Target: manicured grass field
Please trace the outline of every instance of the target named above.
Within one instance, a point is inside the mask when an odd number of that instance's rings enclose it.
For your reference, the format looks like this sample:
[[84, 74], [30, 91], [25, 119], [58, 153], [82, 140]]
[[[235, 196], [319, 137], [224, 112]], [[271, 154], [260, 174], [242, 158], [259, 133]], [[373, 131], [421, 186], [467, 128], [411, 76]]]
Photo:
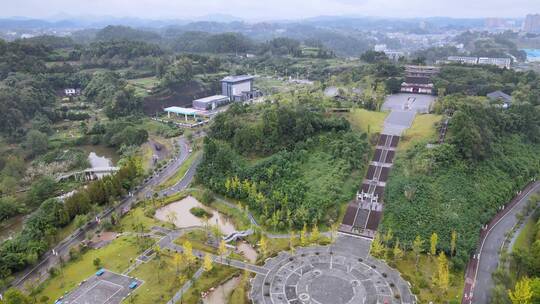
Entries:
[[433, 140], [434, 142], [438, 137], [439, 133], [437, 127], [436, 129], [436, 124], [440, 122], [442, 118], [442, 115], [429, 114], [417, 115], [411, 127], [412, 128], [407, 129], [402, 137], [398, 148], [401, 150], [406, 150], [412, 146], [419, 141]]
[[383, 125], [385, 119], [389, 112], [380, 112], [370, 111], [363, 109], [352, 109], [348, 116], [347, 116], [353, 128], [357, 129], [363, 132], [371, 134], [376, 133], [380, 133], [382, 129]]
[[129, 267], [130, 260], [138, 256], [139, 249], [136, 243], [135, 237], [121, 237], [111, 242], [108, 246], [95, 250], [90, 250], [82, 255], [79, 259], [67, 263], [63, 269], [54, 277], [52, 277], [43, 283], [43, 289], [37, 297], [38, 299], [44, 296], [48, 297], [51, 302], [61, 296], [77, 287], [79, 283], [92, 275], [96, 272], [96, 268], [93, 264], [94, 259], [99, 258], [103, 267], [114, 272], [120, 273]]
[[438, 298], [439, 292], [433, 283], [433, 277], [437, 270], [437, 258], [426, 255], [421, 255], [418, 264], [418, 273], [415, 269], [415, 255], [411, 252], [407, 252], [404, 257], [404, 258], [397, 262], [396, 268], [399, 270], [403, 278], [412, 284], [412, 292], [417, 295], [420, 303], [447, 303], [447, 301], [458, 301], [454, 303], [459, 303], [463, 292], [464, 280], [464, 274], [462, 271], [458, 272], [453, 272], [450, 269], [450, 285], [446, 294], [440, 299]]
[[[177, 276], [176, 267], [172, 257], [171, 257], [162, 252], [161, 263], [161, 268], [155, 258], [149, 262], [141, 265], [130, 274], [130, 275], [138, 278], [144, 280], [144, 284], [133, 293], [131, 297], [126, 298], [123, 303], [143, 304], [148, 303], [166, 303], [179, 290], [183, 283], [179, 281], [179, 276], [184, 275], [186, 279], [190, 279], [192, 275], [187, 269], [181, 267], [180, 272]], [[192, 266], [192, 272], [199, 268], [199, 264]]]

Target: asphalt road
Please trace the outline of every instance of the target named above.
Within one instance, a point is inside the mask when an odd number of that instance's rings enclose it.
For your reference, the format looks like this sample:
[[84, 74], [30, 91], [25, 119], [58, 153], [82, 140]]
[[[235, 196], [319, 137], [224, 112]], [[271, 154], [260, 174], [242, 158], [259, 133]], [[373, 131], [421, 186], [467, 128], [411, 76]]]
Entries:
[[[517, 202], [504, 213], [501, 217], [496, 217], [495, 221], [489, 224], [487, 229], [482, 232], [483, 237], [478, 250], [470, 264], [472, 265], [472, 275], [468, 270], [468, 276], [466, 279], [465, 293], [463, 303], [485, 304], [490, 302], [490, 295], [493, 285], [492, 274], [497, 268], [499, 261], [499, 251], [503, 244], [506, 238], [505, 234], [513, 228], [517, 223], [516, 215], [522, 211], [527, 205], [528, 200], [532, 195], [540, 190], [540, 182], [537, 182], [530, 187], [526, 188], [517, 198]], [[471, 299], [469, 290], [471, 286], [473, 291]]]
[[[12, 285], [19, 288], [23, 287], [26, 282], [32, 282], [41, 281], [47, 277], [49, 268], [57, 266], [60, 261], [59, 257], [66, 259], [69, 255], [69, 249], [83, 241], [85, 239], [86, 233], [94, 230], [99, 226], [94, 218], [93, 220], [69, 236], [52, 249], [45, 253], [38, 264], [17, 275]], [[99, 216], [100, 219], [108, 219], [114, 210], [118, 214], [122, 214], [122, 210], [129, 209], [137, 202], [139, 196], [153, 195], [153, 188], [166, 180], [176, 172], [189, 155], [190, 148], [187, 142], [184, 138], [180, 138], [178, 142], [179, 148], [179, 153], [172, 163], [160, 172], [156, 174], [139, 188], [134, 190], [131, 196], [127, 196], [122, 199], [121, 203], [114, 207], [111, 207], [103, 211]], [[185, 189], [191, 182], [194, 176], [199, 161], [196, 161], [189, 169], [187, 173], [181, 181], [176, 185], [175, 189]], [[57, 254], [53, 255], [53, 251]]]

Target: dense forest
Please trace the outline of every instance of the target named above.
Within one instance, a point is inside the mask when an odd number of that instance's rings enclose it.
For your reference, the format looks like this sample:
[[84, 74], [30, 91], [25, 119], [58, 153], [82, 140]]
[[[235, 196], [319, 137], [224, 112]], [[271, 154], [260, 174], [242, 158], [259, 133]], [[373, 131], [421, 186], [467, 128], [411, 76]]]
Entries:
[[217, 116], [205, 141], [203, 161], [198, 170], [197, 177], [204, 184], [215, 191], [244, 201], [250, 209], [256, 213], [262, 223], [272, 228], [281, 230], [288, 227], [300, 228], [305, 223], [329, 223], [337, 218], [340, 205], [350, 199], [355, 191], [357, 181], [350, 179], [353, 172], [361, 171], [364, 166], [368, 149], [366, 135], [351, 132], [349, 123], [343, 119], [328, 117], [312, 106], [293, 103], [284, 103], [245, 107], [238, 105]]
[[434, 231], [439, 235], [439, 248], [450, 253], [450, 239], [453, 229], [458, 232], [457, 253], [461, 260], [460, 267], [468, 260], [469, 255], [476, 246], [480, 227], [491, 219], [501, 205], [509, 201], [515, 194], [540, 173], [540, 130], [540, 110], [528, 103], [517, 104], [506, 110], [473, 97], [451, 95], [444, 98], [440, 112], [454, 112], [449, 125], [446, 143], [433, 147], [427, 147], [423, 142], [403, 154], [396, 160], [387, 188], [384, 228], [393, 230], [395, 234], [402, 242], [411, 244], [417, 235], [427, 240]]

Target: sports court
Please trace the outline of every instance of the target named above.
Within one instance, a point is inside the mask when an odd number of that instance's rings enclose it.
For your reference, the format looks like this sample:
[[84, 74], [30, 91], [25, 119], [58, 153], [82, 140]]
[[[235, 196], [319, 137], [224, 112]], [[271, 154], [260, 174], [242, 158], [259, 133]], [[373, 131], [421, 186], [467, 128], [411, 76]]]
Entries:
[[143, 281], [127, 276], [118, 274], [105, 270], [102, 275], [98, 276], [94, 274], [89, 278], [81, 283], [77, 289], [67, 295], [58, 303], [67, 304], [118, 304], [133, 291], [137, 288], [129, 289], [131, 283], [136, 282], [138, 289], [143, 282]]

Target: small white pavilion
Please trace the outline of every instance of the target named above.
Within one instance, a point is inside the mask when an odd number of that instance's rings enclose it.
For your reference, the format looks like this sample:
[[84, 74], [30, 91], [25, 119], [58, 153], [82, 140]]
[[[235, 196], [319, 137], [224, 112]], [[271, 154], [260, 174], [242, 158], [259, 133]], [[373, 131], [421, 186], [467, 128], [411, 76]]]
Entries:
[[191, 108], [187, 108], [172, 106], [174, 107], [169, 107], [164, 109], [165, 113], [166, 111], [169, 118], [170, 118], [172, 112], [178, 116], [183, 114], [186, 122], [188, 120], [188, 116], [193, 116], [194, 119], [196, 119], [197, 115], [200, 111]]

